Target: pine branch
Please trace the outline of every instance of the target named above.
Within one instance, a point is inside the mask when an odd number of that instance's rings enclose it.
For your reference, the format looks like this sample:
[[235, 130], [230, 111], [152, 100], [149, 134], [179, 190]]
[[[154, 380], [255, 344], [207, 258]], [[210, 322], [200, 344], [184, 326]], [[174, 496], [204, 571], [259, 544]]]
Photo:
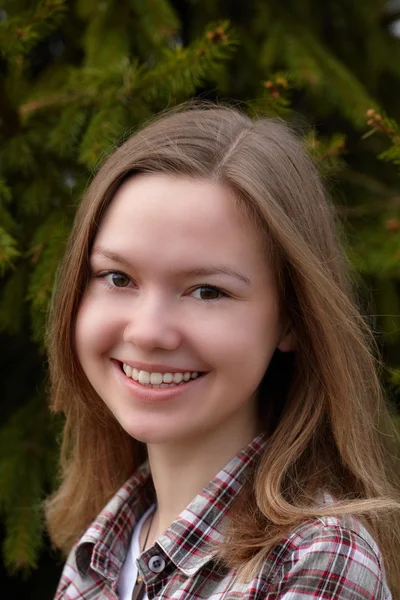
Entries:
[[170, 2], [166, 0], [147, 0], [145, 4], [142, 0], [131, 0], [130, 4], [135, 14], [139, 36], [137, 43], [146, 52], [150, 47], [153, 54], [156, 49], [163, 49], [166, 43], [169, 43], [178, 32], [180, 28], [179, 20], [175, 11]]
[[8, 234], [6, 230], [2, 227], [0, 227], [0, 275], [4, 275], [5, 272], [10, 268], [14, 266], [16, 258], [21, 254], [17, 249], [17, 242], [14, 237]]
[[27, 255], [31, 263], [31, 267], [26, 298], [30, 305], [32, 329], [32, 338], [43, 348], [43, 341], [47, 311], [52, 292], [57, 267], [65, 249], [65, 241], [71, 226], [71, 215], [59, 212], [51, 212], [47, 217], [44, 222], [37, 230], [32, 240], [30, 249]]
[[329, 138], [317, 137], [315, 130], [311, 130], [305, 137], [305, 144], [308, 151], [314, 160], [318, 167], [321, 175], [325, 177], [341, 170], [345, 163], [341, 157], [345, 149], [345, 143], [346, 139], [343, 134], [337, 133]]
[[0, 162], [2, 171], [13, 174], [15, 173], [24, 174], [35, 172], [36, 163], [35, 156], [29, 136], [30, 132], [25, 131], [11, 137], [4, 143], [0, 149]]
[[0, 178], [0, 222], [3, 228], [8, 234], [13, 235], [17, 232], [18, 228], [17, 224], [10, 211], [9, 210], [12, 200], [12, 195], [11, 188], [6, 184], [5, 180]]
[[25, 55], [42, 39], [58, 27], [63, 17], [66, 10], [66, 0], [40, 0], [34, 9], [28, 9], [23, 15], [9, 17], [1, 23], [0, 30], [0, 50], [5, 58], [14, 60]]
[[6, 535], [4, 546], [5, 564], [11, 572], [23, 569], [26, 574], [37, 565], [39, 552], [42, 546], [42, 525], [41, 502], [44, 492], [49, 486], [49, 471], [56, 472], [56, 445], [48, 411], [42, 398], [36, 397], [16, 412], [0, 430], [0, 507], [4, 520]]
[[184, 89], [189, 96], [202, 81], [218, 61], [226, 60], [238, 42], [233, 32], [229, 28], [229, 23], [224, 21], [212, 30], [208, 28], [205, 34], [197, 41], [184, 48], [178, 46], [172, 49], [165, 49], [163, 58], [157, 65], [150, 69], [145, 65], [139, 67], [136, 61], [129, 64], [125, 61], [108, 69], [95, 69], [83, 68], [70, 71], [70, 80], [62, 93], [56, 93], [49, 97], [36, 98], [21, 105], [19, 110], [22, 117], [26, 118], [40, 110], [52, 108], [59, 109], [76, 102], [83, 108], [95, 107], [104, 102], [128, 102], [131, 97], [140, 94], [148, 98], [153, 96], [159, 87], [174, 83], [179, 87], [179, 76], [184, 85], [189, 86]]
[[364, 127], [364, 121], [360, 116], [368, 107], [374, 104], [367, 91], [357, 78], [311, 31], [300, 27], [292, 26], [282, 41], [282, 48], [283, 60], [289, 72], [296, 74], [298, 85], [319, 100], [323, 99], [325, 104], [339, 111], [357, 127]]
[[289, 118], [292, 111], [291, 104], [291, 90], [298, 88], [298, 83], [292, 73], [286, 72], [276, 72], [261, 84], [263, 88], [261, 97], [256, 100], [249, 103], [250, 110], [255, 110], [257, 114], [264, 114], [277, 117], [285, 118]]
[[274, 28], [270, 27], [260, 49], [260, 65], [265, 71], [269, 71], [277, 64], [279, 64], [282, 55], [281, 48], [282, 42], [285, 38], [286, 33], [281, 23], [277, 23]]
[[[263, 96], [255, 101], [249, 104], [250, 112], [254, 110], [259, 114], [265, 113], [271, 116], [277, 116], [283, 118], [289, 118], [292, 112], [291, 103], [290, 92], [295, 89], [299, 89], [300, 85], [294, 74], [286, 72], [277, 72], [270, 76], [270, 78], [263, 83]], [[322, 176], [326, 176], [338, 171], [343, 167], [343, 161], [341, 158], [345, 145], [345, 136], [338, 133], [328, 138], [317, 137], [315, 129], [312, 129], [305, 137], [304, 141], [307, 149], [317, 165]]]
[[400, 127], [393, 119], [389, 119], [382, 111], [378, 111], [372, 108], [367, 110], [366, 115], [368, 117], [367, 124], [373, 128], [371, 131], [364, 135], [364, 138], [368, 136], [376, 131], [380, 131], [390, 138], [394, 145], [400, 146]]
[[154, 68], [144, 73], [139, 79], [137, 87], [132, 93], [144, 93], [146, 98], [154, 98], [158, 95], [165, 96], [164, 90], [169, 87], [172, 93], [191, 95], [199, 84], [203, 83], [207, 76], [208, 80], [218, 66], [218, 63], [229, 58], [233, 49], [238, 44], [234, 34], [229, 28], [229, 24], [226, 20], [214, 29], [208, 29], [203, 37], [186, 48], [178, 47], [172, 50], [166, 49], [164, 55], [164, 60], [160, 61]]
[[[80, 146], [79, 161], [91, 169], [95, 168], [99, 160], [110, 147], [117, 142], [128, 128], [136, 124], [142, 110], [136, 110], [140, 105], [163, 106], [186, 98], [194, 92], [197, 86], [207, 78], [209, 79], [218, 73], [218, 65], [228, 58], [236, 41], [229, 29], [228, 23], [218, 24], [214, 29], [208, 29], [203, 37], [186, 48], [179, 47], [164, 50], [163, 59], [151, 69], [144, 65], [140, 67], [133, 63], [130, 69], [125, 67], [117, 86], [109, 84], [106, 92], [93, 95], [97, 103], [102, 98], [99, 108], [93, 114]], [[104, 88], [103, 80], [99, 85]]]
[[400, 126], [393, 119], [389, 119], [382, 111], [378, 111], [370, 107], [366, 113], [367, 119], [367, 123], [371, 128], [363, 137], [364, 139], [378, 132], [382, 133], [390, 139], [392, 143], [392, 146], [378, 155], [378, 158], [385, 161], [394, 163], [400, 167]]

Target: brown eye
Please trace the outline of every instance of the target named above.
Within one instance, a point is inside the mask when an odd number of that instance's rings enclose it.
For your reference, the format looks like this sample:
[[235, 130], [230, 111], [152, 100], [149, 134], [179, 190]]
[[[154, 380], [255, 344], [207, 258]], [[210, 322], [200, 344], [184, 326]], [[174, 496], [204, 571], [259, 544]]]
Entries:
[[211, 286], [200, 286], [194, 290], [193, 293], [195, 297], [201, 300], [208, 301], [217, 300], [223, 295], [222, 291], [215, 287]]
[[116, 272], [111, 272], [104, 275], [104, 276], [107, 282], [114, 287], [123, 288], [123, 287], [127, 287], [129, 285], [130, 281], [128, 277], [122, 273]]

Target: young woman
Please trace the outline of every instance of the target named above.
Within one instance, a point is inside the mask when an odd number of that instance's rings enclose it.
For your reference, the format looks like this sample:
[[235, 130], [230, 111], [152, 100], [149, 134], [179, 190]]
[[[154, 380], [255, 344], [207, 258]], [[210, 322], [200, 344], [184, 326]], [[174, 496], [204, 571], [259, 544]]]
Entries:
[[234, 109], [205, 106], [161, 116], [130, 138], [107, 159], [91, 184], [80, 206], [58, 279], [50, 318], [49, 343], [53, 410], [65, 413], [61, 486], [46, 505], [47, 522], [53, 543], [69, 554], [55, 598], [59, 600], [90, 599], [191, 598], [286, 600], [387, 600], [400, 593], [398, 570], [400, 495], [396, 436], [383, 401], [371, 352], [372, 336], [354, 305], [331, 209], [316, 171], [301, 144], [283, 123], [265, 119], [252, 120]]

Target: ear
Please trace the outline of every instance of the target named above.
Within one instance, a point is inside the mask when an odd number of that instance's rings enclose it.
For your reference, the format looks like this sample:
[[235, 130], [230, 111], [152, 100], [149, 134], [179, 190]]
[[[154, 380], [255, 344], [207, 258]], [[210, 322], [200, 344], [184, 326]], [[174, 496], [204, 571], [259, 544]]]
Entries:
[[283, 331], [277, 347], [281, 352], [293, 352], [296, 348], [296, 342], [294, 334], [292, 329], [289, 324]]

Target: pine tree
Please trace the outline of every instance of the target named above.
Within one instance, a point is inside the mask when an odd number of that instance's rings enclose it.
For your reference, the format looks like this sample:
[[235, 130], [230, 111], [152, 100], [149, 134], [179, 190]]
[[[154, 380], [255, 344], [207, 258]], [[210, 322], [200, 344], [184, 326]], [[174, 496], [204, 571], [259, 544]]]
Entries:
[[386, 0], [365, 0], [361, 5], [350, 0], [305, 0], [233, 2], [229, 0], [76, 0], [7, 0], [0, 11], [0, 270], [1, 283], [0, 328], [4, 362], [2, 370], [3, 392], [0, 407], [0, 508], [4, 531], [4, 562], [9, 570], [28, 571], [36, 566], [43, 543], [40, 502], [56, 483], [57, 435], [63, 421], [51, 419], [46, 408], [45, 319], [56, 270], [78, 202], [90, 177], [104, 157], [134, 129], [154, 113], [197, 95], [212, 99], [235, 99], [250, 113], [280, 115], [301, 128], [311, 154], [319, 164], [332, 193], [345, 233], [349, 257], [373, 292], [374, 313], [386, 315], [378, 318], [379, 338], [394, 384], [400, 385], [399, 291], [400, 231], [398, 125], [400, 118], [400, 41], [390, 34]]

